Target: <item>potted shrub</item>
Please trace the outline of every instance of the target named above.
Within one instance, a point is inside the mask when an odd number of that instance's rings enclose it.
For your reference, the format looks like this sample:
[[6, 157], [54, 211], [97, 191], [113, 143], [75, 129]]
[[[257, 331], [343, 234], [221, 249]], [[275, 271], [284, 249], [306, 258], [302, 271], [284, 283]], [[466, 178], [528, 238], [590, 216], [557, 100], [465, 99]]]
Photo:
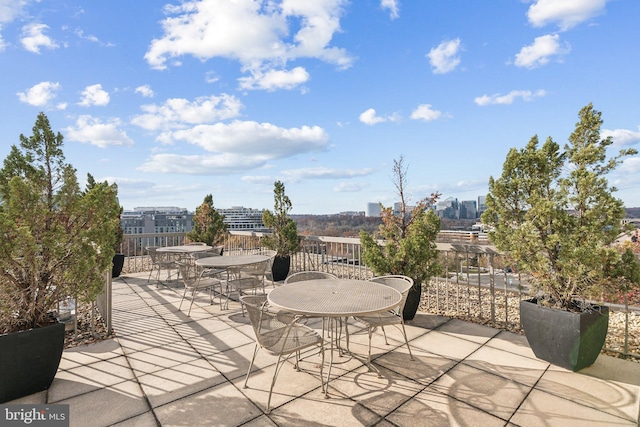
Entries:
[[384, 240], [381, 244], [371, 235], [364, 231], [359, 232], [362, 250], [362, 261], [377, 275], [404, 275], [413, 279], [414, 283], [408, 295], [403, 314], [405, 320], [413, 319], [418, 309], [422, 293], [422, 284], [428, 284], [430, 278], [440, 272], [440, 265], [437, 260], [438, 254], [435, 241], [440, 228], [440, 220], [432, 208], [440, 195], [436, 193], [419, 201], [409, 213], [407, 208], [409, 201], [406, 194], [407, 174], [407, 169], [404, 164], [404, 159], [401, 155], [400, 160], [394, 160], [393, 173], [393, 182], [399, 198], [400, 211], [396, 214], [391, 207], [382, 207], [382, 223], [379, 229], [379, 237]]
[[260, 243], [267, 248], [276, 251], [276, 255], [273, 262], [272, 271], [274, 281], [281, 281], [286, 278], [290, 270], [290, 257], [299, 249], [299, 241], [296, 224], [288, 215], [292, 208], [292, 204], [289, 198], [285, 193], [285, 185], [281, 182], [277, 180], [274, 184], [274, 208], [273, 212], [267, 209], [263, 213], [263, 222], [265, 226], [271, 230], [271, 234], [263, 237]]
[[186, 234], [190, 242], [203, 242], [210, 246], [220, 245], [224, 243], [224, 237], [227, 230], [227, 226], [224, 222], [224, 215], [220, 214], [214, 207], [213, 201], [213, 197], [210, 193], [204, 199], [201, 205], [197, 207], [193, 219], [193, 230]]
[[[622, 284], [624, 274], [618, 267], [623, 258], [614, 243], [623, 230], [622, 221], [625, 213], [622, 201], [612, 196], [616, 189], [609, 187], [605, 175], [616, 168], [623, 157], [637, 153], [631, 149], [623, 150], [615, 157], [607, 158], [607, 149], [612, 143], [611, 137], [600, 139], [601, 114], [589, 104], [579, 111], [579, 120], [563, 151], [550, 137], [539, 147], [537, 136], [533, 137], [524, 149], [512, 148], [508, 153], [500, 178], [490, 177], [486, 211], [482, 215], [482, 222], [491, 227], [490, 240], [516, 264], [521, 272], [526, 273], [537, 297], [521, 301], [521, 321], [528, 340], [536, 356], [557, 365], [576, 371], [593, 364], [604, 344], [608, 325], [608, 307], [589, 302], [588, 298], [597, 295], [612, 283]], [[628, 267], [638, 261], [625, 258]], [[582, 334], [577, 337], [571, 336], [572, 330]]]
[[64, 324], [55, 322], [55, 312], [60, 302], [71, 296], [81, 301], [93, 301], [102, 288], [111, 267], [119, 209], [116, 194], [110, 185], [98, 185], [85, 192], [80, 191], [75, 169], [64, 161], [62, 135], [53, 133], [46, 115], [40, 113], [33, 128], [33, 135], [28, 138], [20, 134], [20, 149], [13, 145], [0, 171], [0, 228], [3, 234], [0, 244], [0, 379], [0, 403], [49, 388], [57, 370], [64, 344]]
[[[116, 278], [120, 276], [124, 265], [125, 256], [122, 252], [122, 246], [124, 235], [121, 225], [115, 231], [115, 241], [113, 247], [115, 253], [114, 254], [112, 262], [112, 278]], [[102, 183], [96, 183], [95, 178], [89, 173], [87, 176], [87, 191], [93, 189], [96, 185], [111, 186], [112, 191], [117, 195], [117, 184], [110, 184], [106, 181]], [[118, 222], [120, 225], [120, 220], [123, 209], [122, 206], [119, 206]]]

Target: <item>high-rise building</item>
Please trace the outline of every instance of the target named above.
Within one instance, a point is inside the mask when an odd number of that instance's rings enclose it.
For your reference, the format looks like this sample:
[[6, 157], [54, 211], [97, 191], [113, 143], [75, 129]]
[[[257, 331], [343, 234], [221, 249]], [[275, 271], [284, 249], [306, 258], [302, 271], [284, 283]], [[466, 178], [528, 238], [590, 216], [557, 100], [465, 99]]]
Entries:
[[459, 219], [475, 219], [477, 216], [477, 209], [475, 200], [470, 200], [466, 201], [462, 201], [460, 204], [460, 210]]
[[380, 203], [376, 203], [370, 202], [371, 203], [367, 203], [366, 216], [369, 217], [379, 217], [381, 213], [381, 207]]
[[478, 196], [478, 215], [476, 216], [480, 217], [485, 210], [487, 209], [486, 202], [486, 196]]
[[436, 213], [440, 218], [455, 219], [459, 219], [460, 212], [460, 208], [459, 203], [457, 198], [450, 197], [436, 203]]
[[252, 231], [261, 232], [268, 231], [263, 222], [262, 219], [263, 210], [261, 210], [239, 206], [235, 206], [227, 209], [218, 209], [218, 212], [225, 216], [223, 221], [227, 226], [228, 230], [241, 231]]
[[121, 225], [125, 234], [163, 233], [184, 232], [188, 232], [192, 230], [193, 226], [193, 214], [188, 212], [186, 208], [170, 207], [138, 207], [131, 211], [124, 211], [121, 216]]

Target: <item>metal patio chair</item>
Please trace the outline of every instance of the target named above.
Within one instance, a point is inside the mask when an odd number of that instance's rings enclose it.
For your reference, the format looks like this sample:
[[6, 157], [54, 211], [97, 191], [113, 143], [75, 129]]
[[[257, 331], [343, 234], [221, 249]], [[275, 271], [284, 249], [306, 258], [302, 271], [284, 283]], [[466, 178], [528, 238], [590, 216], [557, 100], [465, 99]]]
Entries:
[[156, 284], [158, 288], [160, 284], [160, 273], [162, 269], [167, 270], [169, 279], [171, 276], [171, 270], [178, 270], [177, 266], [176, 261], [172, 256], [172, 254], [166, 253], [160, 253], [156, 251], [161, 247], [159, 246], [148, 246], [144, 248], [151, 259], [152, 266], [151, 270], [149, 274], [148, 283], [154, 271], [156, 271]]
[[[269, 306], [266, 295], [245, 295], [240, 297], [241, 304], [245, 307], [254, 330], [256, 343], [253, 355], [245, 379], [244, 388], [247, 388], [248, 380], [257, 354], [260, 349], [264, 349], [267, 353], [278, 357], [269, 391], [266, 409], [266, 414], [270, 413], [270, 405], [272, 393], [279, 372], [284, 363], [291, 355], [295, 355], [296, 361], [294, 366], [296, 370], [300, 371], [299, 364], [301, 350], [316, 346], [321, 348], [322, 338], [316, 331], [304, 325], [298, 323], [300, 317], [293, 314], [275, 310]], [[322, 379], [323, 360], [320, 366], [320, 375]]]
[[286, 278], [284, 282], [285, 284], [308, 280], [323, 279], [337, 279], [337, 276], [327, 272], [317, 271], [303, 271], [295, 273], [290, 275]]
[[413, 280], [407, 276], [397, 275], [390, 275], [372, 278], [370, 281], [389, 286], [397, 290], [402, 296], [401, 302], [395, 307], [388, 311], [376, 314], [365, 316], [359, 316], [353, 317], [358, 321], [365, 324], [368, 330], [369, 343], [368, 350], [368, 362], [371, 362], [371, 341], [373, 332], [376, 327], [381, 327], [384, 336], [386, 345], [388, 345], [387, 337], [384, 327], [391, 325], [400, 326], [402, 332], [410, 355], [410, 360], [414, 360], [406, 333], [402, 314], [407, 297], [409, 291], [413, 285]]
[[182, 298], [179, 307], [179, 311], [188, 291], [191, 291], [191, 301], [188, 312], [188, 316], [190, 316], [190, 312], [197, 293], [200, 289], [209, 289], [210, 299], [210, 304], [213, 304], [214, 289], [216, 286], [220, 287], [220, 306], [222, 310], [222, 288], [221, 281], [216, 278], [203, 275], [201, 270], [194, 264], [190, 263], [178, 262], [177, 266], [179, 270], [185, 286]]

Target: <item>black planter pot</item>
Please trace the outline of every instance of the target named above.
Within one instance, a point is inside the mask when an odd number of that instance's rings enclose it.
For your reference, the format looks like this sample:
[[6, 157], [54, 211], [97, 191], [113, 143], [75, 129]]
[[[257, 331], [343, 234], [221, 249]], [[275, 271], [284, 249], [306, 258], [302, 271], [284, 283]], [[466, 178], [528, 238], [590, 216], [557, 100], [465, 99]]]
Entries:
[[422, 287], [421, 283], [414, 283], [414, 284], [411, 288], [408, 294], [407, 299], [403, 311], [403, 320], [412, 320], [415, 316], [418, 309], [421, 298], [422, 291]]
[[113, 258], [112, 277], [113, 278], [119, 277], [122, 271], [124, 263], [125, 257], [125, 255], [123, 254], [116, 253]]
[[276, 255], [273, 260], [272, 269], [273, 281], [277, 282], [285, 280], [289, 273], [290, 269], [290, 256], [282, 256]]
[[605, 306], [592, 305], [591, 310], [578, 313], [546, 307], [537, 304], [537, 298], [526, 300], [521, 300], [520, 305], [521, 322], [529, 344], [537, 357], [558, 366], [574, 371], [578, 371], [593, 364], [597, 358], [604, 344], [608, 330], [609, 308]]
[[4, 335], [0, 335], [0, 392], [0, 403], [4, 403], [15, 399], [48, 389], [53, 381], [59, 365], [64, 346], [65, 326], [63, 322], [43, 327]]

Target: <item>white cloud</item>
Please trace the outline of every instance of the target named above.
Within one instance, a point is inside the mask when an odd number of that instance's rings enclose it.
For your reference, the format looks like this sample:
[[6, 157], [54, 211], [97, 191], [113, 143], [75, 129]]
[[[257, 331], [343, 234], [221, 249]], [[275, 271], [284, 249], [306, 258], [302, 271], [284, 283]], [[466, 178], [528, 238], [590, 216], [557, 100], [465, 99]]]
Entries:
[[359, 119], [362, 123], [364, 123], [368, 125], [374, 125], [378, 123], [384, 122], [386, 121], [384, 118], [376, 116], [376, 110], [372, 108], [371, 108], [360, 114]]
[[601, 131], [601, 137], [604, 138], [611, 136], [613, 140], [614, 146], [624, 146], [633, 145], [640, 142], [640, 128], [639, 126], [638, 131], [634, 131], [625, 129], [613, 129], [615, 130], [603, 129]]
[[531, 101], [535, 98], [545, 96], [546, 92], [543, 90], [539, 90], [535, 92], [528, 90], [513, 90], [505, 95], [495, 94], [490, 96], [488, 95], [484, 95], [480, 97], [476, 97], [474, 101], [478, 106], [497, 105], [503, 105], [512, 104], [516, 99], [520, 98], [524, 101]]
[[459, 38], [452, 40], [444, 41], [436, 47], [431, 49], [427, 56], [433, 69], [433, 74], [444, 74], [453, 71], [461, 62], [459, 55], [458, 55], [461, 49], [461, 40]]
[[99, 43], [99, 39], [95, 36], [93, 35], [85, 35], [83, 30], [81, 29], [76, 29], [74, 32], [75, 35], [81, 39], [96, 43]]
[[370, 175], [374, 170], [370, 168], [356, 169], [337, 169], [322, 167], [317, 167], [315, 168], [306, 168], [286, 170], [282, 171], [282, 175], [285, 176], [288, 182], [298, 182], [307, 179], [340, 179], [361, 177]]
[[358, 192], [365, 188], [369, 186], [367, 183], [349, 182], [342, 181], [332, 190], [335, 192]]
[[20, 101], [33, 106], [46, 106], [49, 102], [55, 98], [55, 91], [59, 90], [61, 86], [58, 82], [53, 83], [48, 81], [39, 83], [33, 86], [26, 91], [17, 93]]
[[550, 23], [557, 23], [561, 30], [567, 30], [587, 20], [604, 12], [605, 7], [608, 0], [536, 0], [529, 8], [527, 15], [530, 23], [535, 27], [541, 27]]
[[169, 98], [161, 105], [155, 104], [145, 105], [140, 108], [145, 112], [133, 118], [131, 123], [148, 130], [165, 130], [185, 127], [189, 125], [207, 123], [238, 117], [243, 106], [239, 99], [231, 95], [223, 94], [219, 96], [207, 96], [199, 97], [192, 101], [181, 98]]
[[21, 43], [26, 50], [35, 53], [40, 53], [40, 47], [44, 47], [50, 49], [55, 49], [59, 47], [57, 43], [43, 33], [49, 28], [47, 25], [39, 23], [32, 23], [22, 27]]
[[140, 93], [143, 97], [152, 98], [154, 97], [154, 93], [150, 86], [151, 85], [141, 85], [135, 89], [135, 93]]
[[[26, 0], [0, 0], [0, 31], [1, 33], [4, 24], [11, 22], [18, 17], [23, 14], [24, 5], [28, 4]], [[0, 53], [5, 49], [7, 45], [2, 36], [0, 33]]]
[[12, 22], [12, 21], [23, 13], [24, 6], [27, 4], [27, 0], [0, 0], [0, 24]]
[[638, 176], [636, 175], [640, 170], [640, 157], [636, 156], [634, 157], [630, 157], [626, 158], [620, 166], [619, 171], [620, 172], [627, 175], [625, 178], [629, 178], [631, 176]]
[[266, 72], [256, 71], [252, 71], [251, 77], [243, 77], [238, 79], [241, 89], [258, 89], [270, 91], [278, 89], [293, 89], [299, 85], [308, 81], [310, 76], [306, 70], [302, 67], [297, 67], [292, 70], [267, 70]]
[[240, 154], [250, 156], [257, 156], [270, 159], [283, 158], [302, 153], [324, 151], [328, 142], [328, 136], [324, 129], [317, 126], [303, 126], [299, 128], [284, 128], [268, 123], [259, 123], [252, 121], [241, 121], [237, 120], [228, 124], [218, 123], [211, 125], [199, 125], [192, 128], [173, 132], [172, 136], [173, 140], [183, 140], [200, 147], [209, 152], [216, 152]]
[[442, 116], [441, 111], [433, 110], [431, 104], [421, 104], [413, 111], [411, 115], [411, 119], [418, 120], [430, 121], [438, 119]]
[[393, 113], [383, 117], [377, 115], [376, 109], [371, 108], [360, 114], [359, 119], [362, 123], [369, 125], [374, 125], [378, 123], [390, 121], [388, 122], [397, 122], [401, 120], [401, 116], [397, 113]]
[[328, 143], [328, 136], [322, 128], [315, 126], [303, 126], [299, 128], [283, 128], [267, 123], [260, 123], [249, 121], [235, 121], [229, 124], [217, 123], [213, 125], [199, 125], [192, 128], [173, 132], [170, 137], [173, 141], [184, 141], [199, 147], [212, 154], [196, 154], [184, 155], [173, 153], [155, 154], [139, 170], [155, 172], [215, 175], [220, 175], [267, 167], [269, 161], [288, 157], [304, 153], [325, 151]]
[[247, 156], [227, 153], [208, 155], [182, 155], [166, 153], [152, 155], [143, 165], [141, 165], [138, 169], [144, 172], [175, 173], [193, 175], [227, 175], [231, 173], [235, 173], [258, 168], [264, 165], [267, 159], [256, 156]]
[[219, 76], [213, 71], [208, 71], [205, 75], [205, 81], [208, 83], [214, 83], [218, 81], [219, 80]]
[[[205, 1], [186, 1], [176, 6], [165, 6], [165, 12], [171, 16], [162, 21], [164, 33], [162, 37], [152, 41], [145, 55], [146, 60], [153, 69], [166, 69], [168, 60], [175, 60], [185, 55], [191, 55], [203, 61], [216, 57], [223, 57], [239, 61], [242, 70], [254, 76], [267, 73], [271, 69], [283, 69], [287, 62], [300, 58], [313, 58], [333, 64], [342, 69], [350, 67], [354, 59], [344, 50], [330, 45], [333, 35], [340, 30], [340, 20], [346, 0], [318, 0], [311, 2], [298, 2], [292, 1], [270, 2], [209, 0]], [[267, 83], [266, 88], [275, 88]], [[289, 84], [295, 82], [287, 78]]]
[[268, 176], [262, 175], [260, 176], [244, 176], [240, 178], [241, 181], [246, 182], [252, 184], [273, 185], [273, 184], [275, 180], [272, 176]]
[[110, 98], [108, 91], [103, 90], [101, 84], [94, 84], [96, 85], [87, 86], [81, 94], [82, 98], [78, 104], [85, 107], [94, 106], [105, 106], [109, 104]]
[[523, 47], [520, 52], [516, 55], [515, 61], [515, 65], [519, 67], [534, 68], [547, 64], [552, 56], [557, 56], [561, 57], [570, 51], [570, 46], [567, 42], [562, 47], [559, 41], [559, 34], [549, 34], [535, 38], [534, 43], [531, 45]]
[[80, 115], [77, 120], [75, 127], [69, 127], [65, 129], [65, 136], [68, 140], [91, 144], [103, 148], [111, 146], [133, 145], [134, 141], [127, 136], [126, 132], [119, 129], [121, 123], [119, 119], [115, 118], [103, 123], [100, 119], [87, 115]]
[[398, 1], [396, 0], [381, 0], [381, 6], [383, 9], [387, 9], [389, 10], [391, 19], [395, 19], [399, 17], [399, 10]]

